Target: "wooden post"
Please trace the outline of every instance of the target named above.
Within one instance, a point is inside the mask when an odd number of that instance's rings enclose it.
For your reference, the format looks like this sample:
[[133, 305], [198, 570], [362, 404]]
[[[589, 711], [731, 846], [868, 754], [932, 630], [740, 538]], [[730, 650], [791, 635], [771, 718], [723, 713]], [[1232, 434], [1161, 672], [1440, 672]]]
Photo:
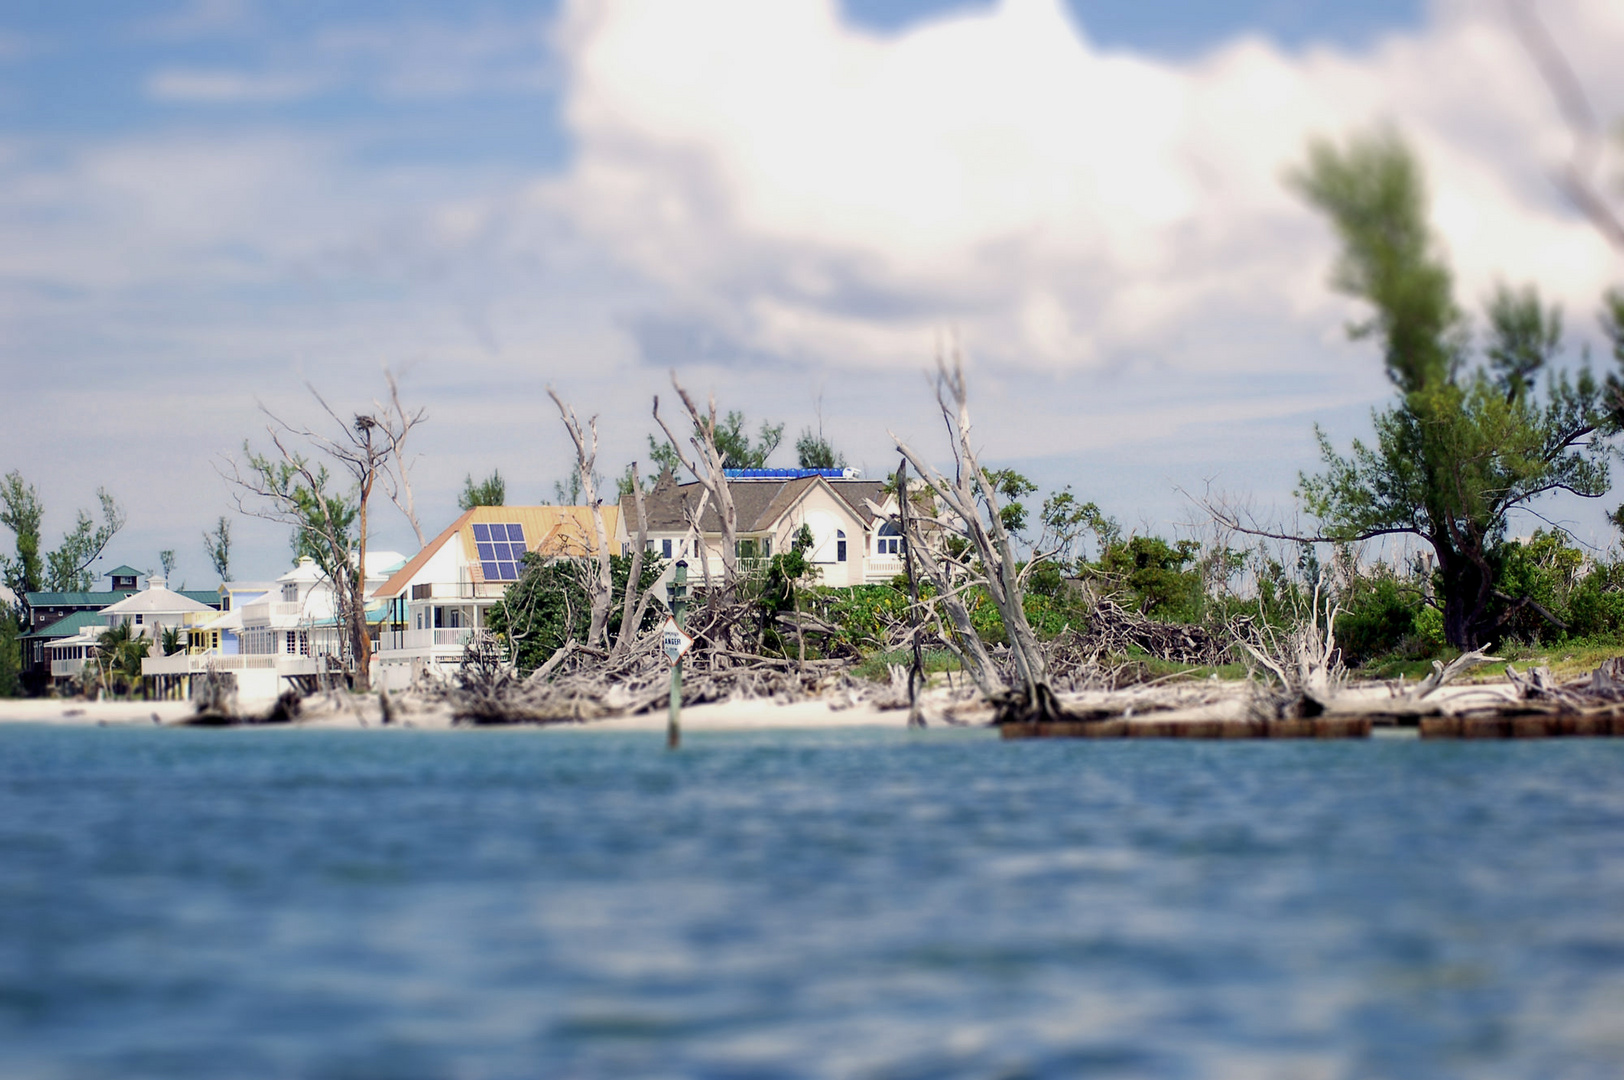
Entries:
[[920, 629], [918, 584], [909, 539], [910, 533], [908, 520], [909, 508], [907, 485], [907, 460], [905, 456], [899, 464], [897, 476], [898, 484], [899, 517], [906, 574], [908, 579], [911, 606], [910, 611], [912, 650], [912, 665], [909, 676], [909, 727], [925, 727], [925, 722], [918, 706], [918, 692], [924, 680], [923, 664], [919, 636]]
[[[680, 657], [672, 664], [667, 739], [668, 751], [680, 748], [680, 720], [682, 665], [683, 661]], [[675, 565], [672, 583], [668, 587], [671, 610], [679, 629], [685, 629], [687, 602], [687, 562], [679, 559]]]

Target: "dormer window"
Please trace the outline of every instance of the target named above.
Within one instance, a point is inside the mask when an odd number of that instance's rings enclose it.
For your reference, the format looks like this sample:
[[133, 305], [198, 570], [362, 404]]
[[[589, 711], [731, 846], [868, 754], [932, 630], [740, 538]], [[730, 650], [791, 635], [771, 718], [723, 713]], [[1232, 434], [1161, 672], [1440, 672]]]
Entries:
[[296, 584], [287, 584], [282, 587], [282, 598], [284, 602], [296, 602], [298, 599], [298, 588]]
[[883, 555], [896, 556], [901, 554], [903, 542], [899, 529], [894, 523], [887, 521], [880, 528], [876, 540], [875, 555]]

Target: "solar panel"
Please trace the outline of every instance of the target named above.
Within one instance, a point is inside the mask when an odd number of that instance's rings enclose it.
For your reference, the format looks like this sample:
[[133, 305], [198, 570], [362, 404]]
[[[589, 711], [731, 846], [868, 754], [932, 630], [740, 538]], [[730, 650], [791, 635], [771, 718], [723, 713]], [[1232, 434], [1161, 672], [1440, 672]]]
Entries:
[[472, 526], [483, 577], [487, 581], [517, 581], [522, 571], [522, 561], [527, 551], [523, 526], [516, 523], [485, 523]]

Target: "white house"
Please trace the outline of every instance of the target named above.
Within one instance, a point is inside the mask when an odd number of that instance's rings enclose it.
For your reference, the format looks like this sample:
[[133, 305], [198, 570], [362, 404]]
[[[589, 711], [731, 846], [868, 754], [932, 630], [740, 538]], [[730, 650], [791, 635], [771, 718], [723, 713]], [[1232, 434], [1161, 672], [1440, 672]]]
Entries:
[[[378, 589], [374, 599], [387, 606], [380, 614], [381, 632], [374, 660], [374, 674], [378, 684], [390, 689], [406, 688], [423, 672], [443, 677], [456, 669], [470, 636], [486, 626], [486, 614], [520, 574], [522, 559], [529, 553], [545, 559], [595, 556], [598, 547], [592, 508], [577, 506], [488, 506], [467, 510]], [[620, 554], [624, 535], [618, 507], [605, 506], [604, 517], [610, 554]]]
[[69, 680], [81, 674], [87, 661], [95, 657], [98, 640], [103, 632], [129, 622], [131, 637], [150, 639], [152, 654], [161, 655], [161, 642], [165, 630], [180, 630], [180, 642], [185, 645], [187, 628], [196, 621], [210, 619], [219, 614], [213, 607], [168, 588], [164, 577], [148, 576], [144, 588], [96, 612], [85, 620], [73, 636], [56, 639], [47, 645], [51, 677], [54, 682]]
[[[818, 570], [822, 585], [845, 586], [884, 582], [903, 572], [902, 537], [889, 520], [898, 503], [881, 482], [861, 479], [853, 470], [761, 469], [726, 471], [736, 517], [736, 556], [743, 561], [770, 558], [773, 554], [790, 550], [803, 524], [810, 529], [813, 543], [806, 556]], [[713, 502], [698, 482], [679, 484], [667, 473], [645, 498], [648, 549], [668, 559], [687, 559], [691, 580], [721, 582], [722, 524]], [[622, 512], [628, 531], [637, 529], [634, 499], [629, 495], [622, 498]], [[698, 514], [697, 537], [691, 518]], [[696, 543], [703, 537], [703, 553]]]
[[[158, 677], [181, 692], [187, 692], [190, 677], [207, 671], [234, 673], [240, 700], [272, 700], [291, 685], [312, 690], [323, 672], [342, 669], [347, 651], [344, 629], [337, 624], [334, 586], [312, 559], [303, 556], [295, 567], [271, 583], [222, 585], [232, 609], [194, 620], [188, 629], [195, 647], [171, 657], [152, 656], [143, 661], [143, 675]], [[368, 551], [364, 586], [369, 597], [405, 560], [397, 551]], [[374, 610], [369, 602], [369, 622]]]

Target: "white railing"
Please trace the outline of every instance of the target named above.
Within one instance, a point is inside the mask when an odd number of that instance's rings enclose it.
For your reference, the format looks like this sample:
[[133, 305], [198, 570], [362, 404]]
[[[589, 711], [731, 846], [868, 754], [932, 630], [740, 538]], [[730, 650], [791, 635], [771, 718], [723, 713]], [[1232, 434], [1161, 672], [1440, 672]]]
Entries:
[[473, 632], [471, 628], [439, 628], [428, 630], [411, 630], [405, 632], [406, 648], [432, 646], [450, 646], [461, 647], [467, 642]]
[[170, 656], [144, 658], [142, 664], [142, 675], [170, 675], [201, 674], [211, 670], [223, 672], [254, 670], [275, 670], [285, 674], [299, 674], [314, 673], [319, 665], [315, 658], [299, 655], [279, 654], [193, 655], [180, 653]]
[[304, 604], [297, 602], [261, 602], [247, 605], [241, 609], [244, 623], [259, 622], [268, 622], [274, 619], [299, 619], [304, 613]]
[[76, 659], [53, 659], [51, 663], [51, 674], [53, 678], [74, 677], [80, 674], [84, 669], [88, 661], [82, 658]]

